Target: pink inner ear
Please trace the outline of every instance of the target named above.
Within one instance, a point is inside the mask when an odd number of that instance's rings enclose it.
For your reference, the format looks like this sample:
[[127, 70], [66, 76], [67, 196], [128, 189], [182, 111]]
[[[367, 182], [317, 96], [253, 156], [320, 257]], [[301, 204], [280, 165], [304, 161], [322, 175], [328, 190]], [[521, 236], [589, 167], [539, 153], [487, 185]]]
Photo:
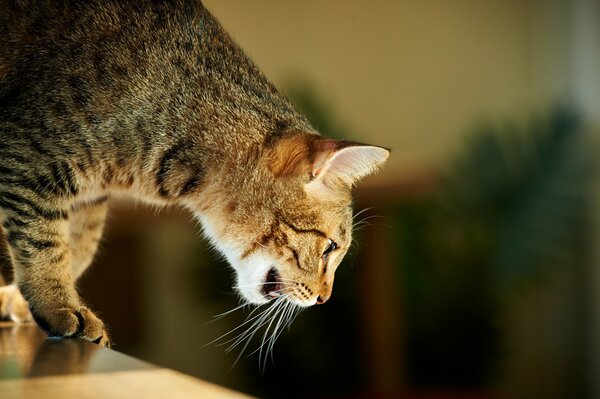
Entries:
[[327, 167], [327, 162], [333, 155], [334, 153], [335, 152], [331, 151], [326, 153], [324, 152], [317, 155], [313, 163], [313, 168], [312, 175], [313, 177], [317, 177], [323, 173], [325, 168]]
[[312, 176], [317, 177], [320, 175], [329, 167], [328, 162], [338, 151], [346, 146], [353, 145], [356, 144], [346, 141], [341, 141], [329, 139], [322, 139], [314, 142], [312, 150], [313, 156], [313, 165]]
[[306, 192], [318, 198], [334, 200], [344, 193], [344, 189], [352, 186], [357, 180], [374, 171], [383, 164], [389, 155], [389, 151], [383, 148], [345, 141], [339, 141], [328, 139], [319, 139], [310, 146], [310, 155], [312, 159], [312, 172], [313, 180], [305, 185]]
[[352, 185], [358, 179], [371, 173], [384, 163], [389, 154], [389, 151], [380, 147], [371, 146], [348, 142], [335, 142], [333, 149], [329, 143], [330, 149], [319, 153], [313, 164], [313, 176], [318, 180], [340, 181], [346, 184]]

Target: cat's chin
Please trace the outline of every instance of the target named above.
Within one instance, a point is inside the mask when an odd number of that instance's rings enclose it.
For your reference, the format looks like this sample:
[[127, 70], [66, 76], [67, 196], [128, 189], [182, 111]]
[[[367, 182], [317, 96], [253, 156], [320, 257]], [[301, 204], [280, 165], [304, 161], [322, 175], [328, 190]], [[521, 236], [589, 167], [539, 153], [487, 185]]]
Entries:
[[271, 299], [264, 296], [261, 292], [260, 288], [260, 284], [256, 283], [249, 286], [245, 285], [238, 276], [238, 282], [235, 287], [235, 288], [246, 302], [256, 305], [260, 305], [268, 303]]
[[231, 261], [231, 263], [236, 272], [237, 280], [236, 289], [247, 302], [257, 305], [265, 304], [273, 299], [275, 295], [271, 292], [265, 290], [266, 283], [269, 282], [269, 285], [273, 285], [279, 281], [278, 277], [272, 274], [274, 261], [268, 257], [263, 255], [254, 255], [237, 264]]
[[274, 265], [276, 261], [265, 255], [257, 255], [248, 258], [238, 264], [231, 263], [237, 274], [237, 282], [235, 287], [245, 301], [251, 304], [258, 305], [263, 305], [271, 302], [288, 301], [299, 307], [309, 307], [316, 304], [316, 298], [306, 299], [293, 295], [293, 287], [286, 287], [284, 280]]

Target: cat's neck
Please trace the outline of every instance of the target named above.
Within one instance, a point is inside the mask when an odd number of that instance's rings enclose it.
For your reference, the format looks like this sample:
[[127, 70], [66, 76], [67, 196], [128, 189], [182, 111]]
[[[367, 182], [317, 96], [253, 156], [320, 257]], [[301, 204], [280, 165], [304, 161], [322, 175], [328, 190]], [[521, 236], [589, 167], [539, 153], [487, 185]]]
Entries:
[[[218, 175], [218, 183], [233, 189], [250, 174], [255, 173], [262, 153], [288, 131], [314, 131], [308, 121], [296, 111], [289, 101], [273, 86], [229, 36], [207, 9], [197, 3], [191, 10], [184, 10], [168, 18], [174, 26], [152, 30], [153, 40], [142, 44], [141, 49], [135, 49], [135, 42], [130, 43], [133, 59], [140, 54], [144, 62], [129, 64], [128, 77], [144, 90], [133, 87], [131, 96], [117, 92], [116, 96], [123, 96], [121, 109], [127, 109], [125, 119], [130, 117], [131, 109], [143, 116], [145, 129], [137, 129], [140, 136], [149, 140], [148, 146], [152, 152], [148, 162], [140, 163], [142, 179], [155, 182], [158, 190], [152, 185], [144, 189], [148, 195], [168, 199], [187, 193], [196, 194], [194, 190], [205, 191], [206, 182]], [[136, 97], [136, 91], [151, 92], [151, 96]], [[188, 18], [184, 24], [175, 18]], [[151, 130], [154, 134], [145, 134]]]
[[314, 131], [307, 119], [296, 111], [290, 102], [269, 82], [248, 57], [233, 41], [207, 9], [201, 7], [195, 31], [182, 32], [183, 47], [189, 46], [193, 54], [188, 62], [193, 62], [193, 69], [184, 67], [180, 69], [180, 82], [184, 82], [183, 87], [177, 88], [174, 94], [179, 97], [175, 100], [186, 104], [191, 114], [185, 116], [188, 120], [186, 135], [194, 136], [202, 150], [205, 162], [215, 162], [221, 166], [225, 161], [231, 167], [248, 168], [256, 157], [264, 148], [287, 132], [292, 131]]
[[249, 58], [233, 41], [207, 9], [202, 8], [198, 30], [193, 33], [199, 41], [196, 61], [198, 68], [194, 77], [199, 84], [199, 97], [196, 97], [198, 110], [197, 119], [200, 125], [204, 124], [211, 127], [206, 133], [224, 137], [232, 136], [234, 147], [245, 143], [253, 147], [258, 139], [262, 141], [273, 139], [286, 130], [313, 130], [306, 118], [299, 114], [285, 97], [270, 83]]

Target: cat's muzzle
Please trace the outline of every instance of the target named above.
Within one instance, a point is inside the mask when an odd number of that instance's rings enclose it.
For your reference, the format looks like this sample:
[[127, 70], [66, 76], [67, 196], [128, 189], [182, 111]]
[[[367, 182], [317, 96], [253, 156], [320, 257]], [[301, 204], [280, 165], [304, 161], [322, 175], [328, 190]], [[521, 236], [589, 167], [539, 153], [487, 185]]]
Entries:
[[280, 276], [277, 270], [273, 266], [268, 272], [265, 278], [265, 281], [262, 287], [262, 294], [268, 299], [273, 299], [280, 296], [282, 294], [283, 284]]

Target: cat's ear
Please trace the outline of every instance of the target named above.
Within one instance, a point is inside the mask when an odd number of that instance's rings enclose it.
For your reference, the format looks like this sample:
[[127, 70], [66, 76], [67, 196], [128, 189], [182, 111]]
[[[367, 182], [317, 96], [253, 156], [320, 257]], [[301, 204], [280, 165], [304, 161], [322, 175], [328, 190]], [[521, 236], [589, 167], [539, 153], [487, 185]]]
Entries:
[[385, 162], [389, 155], [389, 149], [348, 141], [335, 140], [312, 134], [299, 133], [290, 135], [277, 141], [269, 150], [267, 160], [269, 169], [276, 177], [305, 176], [309, 179], [304, 188], [311, 194], [323, 197], [335, 196], [341, 189], [351, 187], [361, 178], [377, 170]]
[[389, 150], [381, 147], [346, 141], [341, 141], [321, 138], [312, 142], [310, 150], [311, 158], [311, 181], [305, 186], [308, 193], [320, 196], [332, 196], [342, 187], [350, 187], [363, 177], [372, 173], [382, 166], [389, 156]]

